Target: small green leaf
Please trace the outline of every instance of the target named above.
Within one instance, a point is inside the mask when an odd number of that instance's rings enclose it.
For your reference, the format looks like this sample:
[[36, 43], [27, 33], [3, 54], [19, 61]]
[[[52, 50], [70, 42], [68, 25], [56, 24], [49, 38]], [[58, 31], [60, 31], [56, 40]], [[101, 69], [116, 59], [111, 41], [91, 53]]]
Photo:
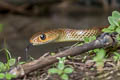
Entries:
[[69, 80], [69, 78], [67, 74], [62, 74], [61, 77], [63, 80]]
[[9, 64], [5, 64], [5, 68], [4, 66], [5, 70], [9, 70], [10, 68]]
[[57, 69], [58, 67], [59, 70], [63, 70], [65, 66], [64, 67], [64, 63], [58, 63]]
[[99, 49], [95, 49], [93, 50], [95, 53], [99, 52]]
[[11, 74], [12, 79], [13, 78], [16, 78], [18, 76]]
[[111, 33], [114, 32], [114, 31], [107, 28], [102, 29], [102, 33], [103, 32]]
[[61, 57], [63, 58], [58, 57], [56, 58], [60, 60], [59, 61], [57, 67], [59, 70], [63, 70], [65, 66], [64, 65], [64, 64], [66, 57]]
[[64, 62], [66, 58], [67, 57], [63, 57], [60, 59]]
[[113, 11], [112, 14], [112, 16], [116, 18], [120, 18], [120, 13], [117, 11]]
[[84, 40], [84, 42], [87, 42], [85, 43], [89, 42], [89, 38], [87, 37], [85, 37]]
[[96, 49], [96, 56], [92, 59], [95, 61], [99, 62], [100, 61], [104, 61], [105, 55], [106, 55], [106, 51], [103, 49]]
[[58, 68], [58, 73], [57, 71], [58, 75], [61, 75], [63, 72], [63, 70], [59, 70]]
[[111, 25], [107, 28], [110, 30], [114, 31], [116, 28], [116, 26], [111, 26]]
[[110, 17], [109, 15], [108, 20], [110, 24], [110, 25], [115, 26], [116, 26], [113, 21], [113, 19], [111, 15]]
[[113, 23], [116, 25], [114, 26], [119, 26], [118, 19], [117, 19], [113, 17], [112, 16], [113, 19]]
[[120, 28], [117, 28], [116, 31], [119, 35], [120, 33]]
[[120, 34], [117, 34], [116, 37], [117, 40], [120, 41]]
[[9, 66], [11, 66], [15, 65], [16, 61], [16, 59], [13, 59], [13, 58], [9, 60], [8, 61]]
[[84, 38], [84, 42], [87, 43], [92, 41], [96, 39], [96, 36], [92, 36], [90, 37], [86, 37]]
[[113, 58], [115, 62], [118, 61], [118, 57], [117, 56], [113, 56]]
[[1, 62], [0, 63], [0, 72], [3, 71], [4, 71], [4, 69], [5, 65]]
[[56, 68], [52, 68], [48, 70], [49, 75], [50, 74], [53, 74], [58, 73], [58, 69]]
[[7, 78], [5, 79], [11, 80], [12, 77], [10, 73], [6, 73], [5, 77]]
[[2, 79], [6, 76], [5, 75], [4, 73], [0, 73], [0, 79]]
[[116, 52], [114, 52], [114, 57], [113, 55], [114, 61], [119, 61], [120, 59], [120, 54]]
[[11, 54], [7, 48], [5, 48], [5, 49], [7, 60], [11, 59]]
[[64, 73], [72, 73], [73, 71], [73, 69], [71, 68], [65, 68], [64, 71]]
[[114, 52], [115, 55], [120, 57], [120, 54], [118, 52]]
[[119, 21], [118, 23], [119, 20], [118, 19], [111, 16], [109, 17], [108, 18], [109, 22], [111, 25], [112, 26], [119, 26]]

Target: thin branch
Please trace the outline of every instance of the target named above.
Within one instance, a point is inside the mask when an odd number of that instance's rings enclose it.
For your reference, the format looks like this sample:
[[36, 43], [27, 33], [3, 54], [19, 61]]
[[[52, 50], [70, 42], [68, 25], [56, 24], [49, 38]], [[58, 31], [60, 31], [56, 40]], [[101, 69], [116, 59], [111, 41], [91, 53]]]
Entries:
[[114, 42], [113, 38], [109, 35], [106, 34], [106, 36], [105, 34], [103, 38], [103, 36], [98, 38], [98, 39], [93, 41], [89, 43], [86, 43], [83, 45], [71, 48], [64, 51], [60, 52], [53, 56], [43, 57], [45, 58], [41, 57], [39, 59], [32, 61], [28, 63], [22, 64], [24, 65], [19, 65], [10, 71], [10, 73], [17, 75], [17, 77], [21, 77], [28, 73], [38, 69], [43, 68], [52, 64], [58, 61], [56, 58], [58, 57], [62, 57], [73, 56], [80, 55], [80, 54], [88, 51], [91, 50], [98, 48], [106, 47], [111, 46], [115, 43]]

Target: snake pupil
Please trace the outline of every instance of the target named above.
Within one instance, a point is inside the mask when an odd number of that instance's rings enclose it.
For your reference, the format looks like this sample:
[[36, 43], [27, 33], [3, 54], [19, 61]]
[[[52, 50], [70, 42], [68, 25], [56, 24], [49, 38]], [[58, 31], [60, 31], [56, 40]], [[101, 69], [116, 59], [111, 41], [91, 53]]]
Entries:
[[46, 39], [46, 35], [45, 34], [41, 34], [40, 37], [43, 41], [44, 40]]

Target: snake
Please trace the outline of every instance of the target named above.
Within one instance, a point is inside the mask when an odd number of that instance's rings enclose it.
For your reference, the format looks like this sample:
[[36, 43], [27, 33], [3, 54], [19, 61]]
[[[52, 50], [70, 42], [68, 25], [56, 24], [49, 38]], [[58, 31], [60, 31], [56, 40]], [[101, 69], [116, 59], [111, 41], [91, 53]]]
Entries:
[[83, 41], [85, 37], [97, 36], [98, 35], [103, 32], [101, 30], [106, 27], [101, 27], [103, 28], [99, 27], [99, 28], [94, 27], [90, 29], [79, 29], [81, 30], [77, 29], [73, 29], [65, 28], [60, 28], [47, 31], [43, 32], [39, 32], [33, 35], [30, 39], [30, 43], [33, 45], [40, 45], [50, 43], [60, 42], [64, 42], [79, 41]]

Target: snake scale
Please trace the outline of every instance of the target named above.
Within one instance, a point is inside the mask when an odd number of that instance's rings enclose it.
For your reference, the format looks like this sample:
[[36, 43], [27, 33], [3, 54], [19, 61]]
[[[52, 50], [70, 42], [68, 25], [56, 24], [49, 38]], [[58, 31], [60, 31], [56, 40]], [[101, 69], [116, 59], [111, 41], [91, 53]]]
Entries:
[[49, 43], [58, 42], [62, 42], [77, 41], [83, 41], [84, 37], [87, 37], [99, 35], [101, 33], [101, 29], [103, 29], [103, 26], [102, 28], [98, 28], [86, 29], [81, 30], [75, 29], [64, 29], [66, 28], [56, 29], [44, 32], [39, 32], [34, 35], [30, 38], [30, 43], [33, 45], [39, 45]]

